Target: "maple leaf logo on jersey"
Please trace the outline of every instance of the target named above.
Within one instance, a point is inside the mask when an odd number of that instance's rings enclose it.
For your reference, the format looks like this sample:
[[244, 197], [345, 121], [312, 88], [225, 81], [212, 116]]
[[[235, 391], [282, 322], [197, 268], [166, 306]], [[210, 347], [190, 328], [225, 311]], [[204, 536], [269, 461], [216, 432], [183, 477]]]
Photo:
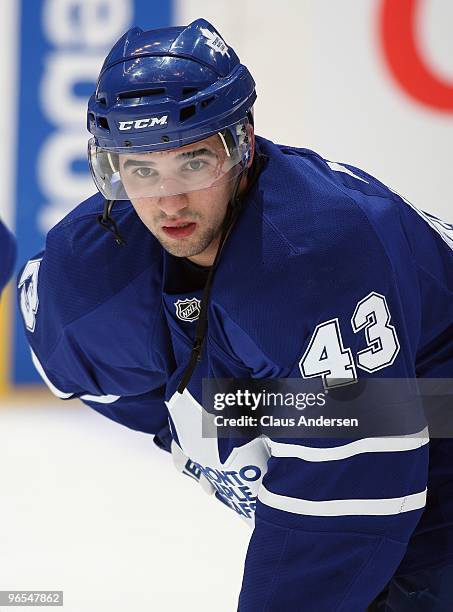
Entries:
[[190, 298], [192, 299], [178, 300], [175, 302], [176, 314], [179, 319], [183, 321], [189, 321], [189, 322], [197, 320], [200, 314], [200, 310], [201, 304], [200, 300], [196, 298]]
[[205, 28], [201, 28], [200, 30], [203, 36], [207, 38], [207, 45], [215, 51], [221, 53], [222, 56], [227, 55], [225, 56], [230, 57], [228, 51], [228, 47], [221, 37], [217, 34]]

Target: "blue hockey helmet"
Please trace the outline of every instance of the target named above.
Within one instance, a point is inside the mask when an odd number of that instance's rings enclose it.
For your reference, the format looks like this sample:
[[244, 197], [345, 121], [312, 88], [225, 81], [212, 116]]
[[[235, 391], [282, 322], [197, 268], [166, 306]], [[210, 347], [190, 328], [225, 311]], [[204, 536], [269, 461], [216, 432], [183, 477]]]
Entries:
[[[93, 136], [89, 144], [89, 159], [93, 177], [99, 190], [109, 200], [168, 195], [206, 188], [239, 175], [250, 162], [251, 146], [248, 127], [252, 107], [256, 97], [254, 80], [246, 67], [242, 65], [233, 49], [227, 45], [213, 26], [204, 19], [199, 19], [185, 27], [174, 27], [145, 31], [136, 27], [129, 30], [114, 46], [102, 66], [96, 89], [88, 103], [88, 128]], [[210, 158], [190, 160], [191, 144], [219, 135], [209, 140], [213, 149], [205, 154]], [[166, 151], [181, 147], [188, 152], [176, 162]], [[182, 159], [190, 165], [179, 163]]]

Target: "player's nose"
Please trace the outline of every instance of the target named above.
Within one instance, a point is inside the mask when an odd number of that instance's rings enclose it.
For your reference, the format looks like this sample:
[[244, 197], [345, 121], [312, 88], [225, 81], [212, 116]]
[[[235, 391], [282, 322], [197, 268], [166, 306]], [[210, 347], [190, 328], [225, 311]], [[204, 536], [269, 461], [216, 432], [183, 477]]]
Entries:
[[179, 212], [187, 206], [187, 199], [185, 194], [177, 194], [175, 195], [163, 196], [158, 198], [157, 205], [160, 209], [163, 212], [167, 215], [170, 216], [174, 215]]

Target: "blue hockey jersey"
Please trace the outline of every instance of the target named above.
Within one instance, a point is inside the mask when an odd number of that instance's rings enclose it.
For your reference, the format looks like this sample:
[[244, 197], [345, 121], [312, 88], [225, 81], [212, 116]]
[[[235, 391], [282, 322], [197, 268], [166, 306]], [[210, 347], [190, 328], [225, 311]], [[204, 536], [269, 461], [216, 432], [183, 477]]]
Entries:
[[52, 391], [62, 398], [77, 397], [106, 416], [129, 427], [159, 436], [192, 463], [219, 498], [253, 526], [239, 604], [240, 612], [274, 611], [363, 612], [394, 574], [453, 561], [450, 535], [453, 531], [452, 443], [448, 440], [428, 440], [424, 431], [414, 436], [358, 440], [308, 439], [211, 439], [201, 437], [202, 378], [372, 377], [451, 377], [453, 366], [453, 227], [419, 211], [367, 173], [351, 166], [326, 161], [312, 151], [279, 146], [257, 137], [259, 149], [268, 160], [245, 200], [242, 212], [226, 242], [214, 277], [208, 313], [208, 330], [202, 357], [183, 395], [176, 391], [190, 356], [201, 289], [183, 287], [174, 282], [179, 266], [141, 223], [128, 201], [115, 204], [114, 216], [128, 244], [121, 248], [95, 222], [104, 205], [99, 194], [84, 202], [49, 232], [45, 250], [27, 263], [19, 277], [19, 298], [33, 361]]

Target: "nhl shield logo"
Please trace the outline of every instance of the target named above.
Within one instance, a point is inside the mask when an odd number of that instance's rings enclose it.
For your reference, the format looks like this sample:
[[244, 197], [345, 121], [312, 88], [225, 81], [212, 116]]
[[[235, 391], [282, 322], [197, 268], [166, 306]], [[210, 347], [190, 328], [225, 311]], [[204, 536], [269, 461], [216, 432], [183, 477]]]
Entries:
[[197, 320], [200, 314], [200, 309], [201, 303], [199, 299], [195, 298], [190, 298], [192, 299], [178, 300], [175, 302], [176, 314], [179, 319], [183, 321], [189, 321], [189, 322]]

